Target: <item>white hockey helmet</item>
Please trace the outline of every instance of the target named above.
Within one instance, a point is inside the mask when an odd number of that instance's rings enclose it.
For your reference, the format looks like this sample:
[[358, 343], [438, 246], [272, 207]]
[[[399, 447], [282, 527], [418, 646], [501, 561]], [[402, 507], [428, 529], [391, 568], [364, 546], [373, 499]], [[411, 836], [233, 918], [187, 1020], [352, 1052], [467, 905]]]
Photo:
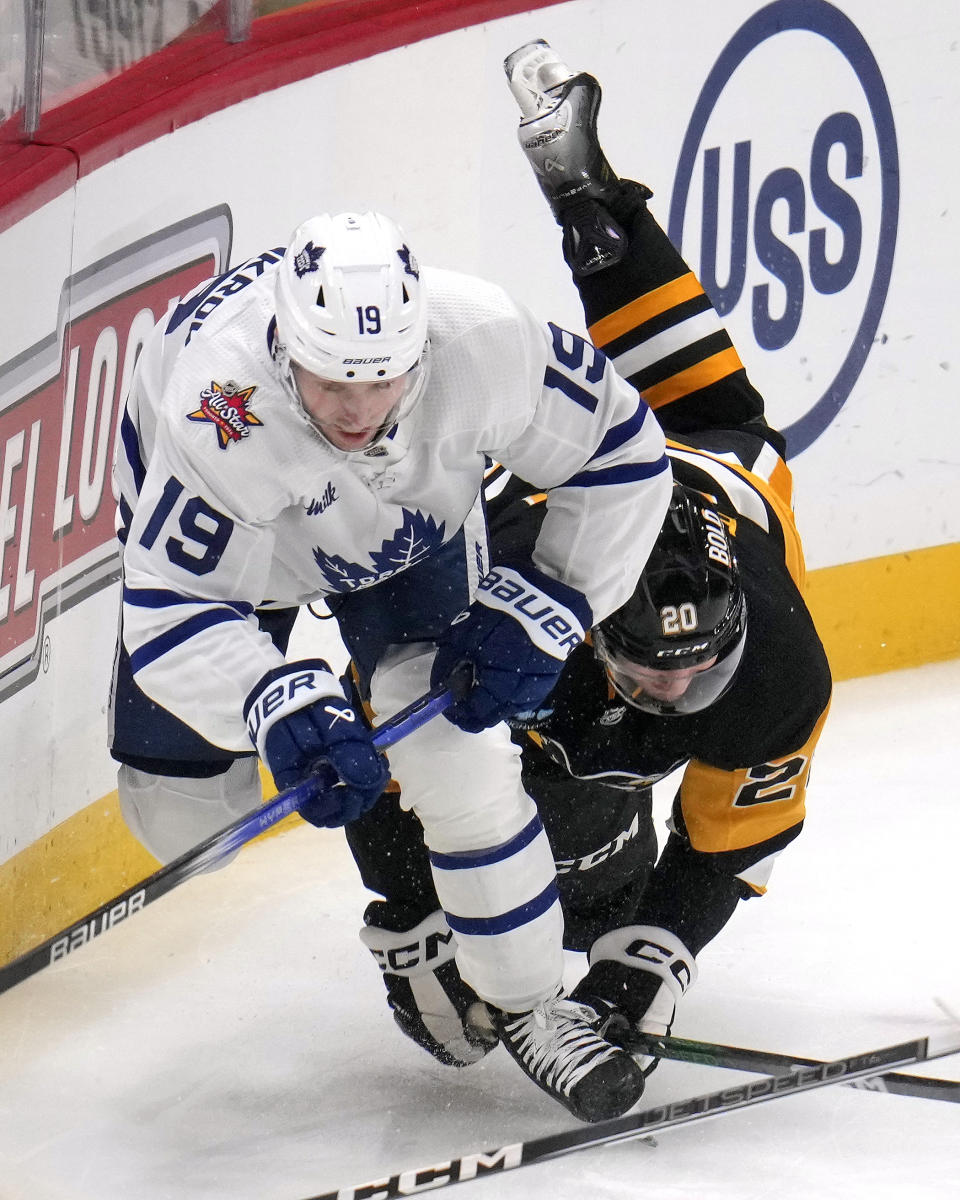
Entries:
[[346, 382], [375, 382], [396, 378], [412, 370], [422, 359], [427, 341], [427, 312], [419, 267], [398, 226], [390, 218], [375, 212], [323, 214], [306, 221], [294, 232], [277, 271], [275, 300], [278, 341], [285, 355], [315, 376]]

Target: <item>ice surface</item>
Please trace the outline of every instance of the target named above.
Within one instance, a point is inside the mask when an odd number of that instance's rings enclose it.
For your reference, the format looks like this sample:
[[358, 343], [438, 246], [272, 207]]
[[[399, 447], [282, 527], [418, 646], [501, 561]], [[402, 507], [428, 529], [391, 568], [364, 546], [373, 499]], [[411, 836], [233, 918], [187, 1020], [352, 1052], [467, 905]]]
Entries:
[[[577, 1125], [573, 1118], [528, 1082], [501, 1050], [462, 1073], [438, 1065], [394, 1030], [377, 971], [356, 936], [366, 899], [339, 833], [303, 827], [246, 848], [229, 868], [186, 884], [59, 964], [0, 996], [0, 1200], [296, 1200]], [[960, 869], [960, 792], [954, 752], [960, 723], [960, 661], [840, 684], [814, 766], [805, 833], [779, 860], [767, 897], [742, 906], [724, 933], [700, 957], [700, 981], [684, 1002], [674, 1033], [827, 1058], [883, 1046], [947, 1027], [934, 997], [960, 1005], [957, 880]], [[953, 1200], [960, 1197], [960, 1105], [831, 1087], [658, 1135], [657, 1149], [635, 1142], [586, 1151], [450, 1189], [451, 1198], [730, 1200]], [[665, 1062], [650, 1081], [643, 1105], [707, 1092], [747, 1077], [713, 1068]], [[960, 1056], [912, 1070], [960, 1079]], [[670, 789], [660, 785], [657, 806], [662, 817]], [[571, 980], [583, 961], [570, 955]]]

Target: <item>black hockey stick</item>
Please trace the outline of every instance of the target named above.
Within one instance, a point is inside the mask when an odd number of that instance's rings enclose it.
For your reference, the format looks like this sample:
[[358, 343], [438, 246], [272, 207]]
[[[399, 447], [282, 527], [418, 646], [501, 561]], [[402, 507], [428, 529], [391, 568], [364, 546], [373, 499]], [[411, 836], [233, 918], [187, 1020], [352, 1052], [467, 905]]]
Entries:
[[789, 1074], [764, 1078], [723, 1090], [658, 1106], [610, 1121], [577, 1128], [526, 1142], [518, 1142], [392, 1175], [360, 1185], [344, 1187], [310, 1197], [309, 1200], [390, 1200], [555, 1158], [582, 1149], [643, 1137], [656, 1131], [671, 1128], [806, 1091], [876, 1075], [887, 1070], [960, 1052], [960, 1029], [952, 1028], [948, 1034], [920, 1039], [818, 1065], [799, 1067]]
[[[634, 1053], [649, 1053], [661, 1058], [771, 1075], [780, 1075], [804, 1066], [821, 1065], [822, 1060], [780, 1053], [672, 1037], [640, 1037], [628, 1047]], [[867, 1078], [847, 1081], [848, 1085], [863, 1090], [960, 1103], [960, 1080], [950, 1080], [892, 1072]]]
[[[179, 885], [211, 867], [315, 798], [319, 784], [315, 779], [308, 779], [242, 817], [41, 944], [0, 968], [0, 993], [78, 949], [117, 924], [135, 915], [148, 905]], [[385, 750], [448, 707], [454, 697], [454, 685], [444, 684], [434, 688], [376, 728], [372, 741], [378, 749]]]

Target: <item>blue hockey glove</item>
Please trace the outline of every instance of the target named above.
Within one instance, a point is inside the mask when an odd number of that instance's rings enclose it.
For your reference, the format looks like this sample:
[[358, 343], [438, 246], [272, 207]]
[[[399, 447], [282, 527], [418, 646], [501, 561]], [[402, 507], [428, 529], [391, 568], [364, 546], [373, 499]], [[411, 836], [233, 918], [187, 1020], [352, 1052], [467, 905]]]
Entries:
[[496, 566], [481, 580], [474, 603], [451, 623], [440, 639], [431, 677], [432, 686], [445, 682], [463, 662], [472, 666], [474, 686], [448, 708], [444, 716], [466, 732], [478, 732], [517, 714], [534, 711], [553, 688], [569, 654], [582, 640], [593, 619], [588, 602], [580, 592], [546, 575], [528, 564], [522, 572], [511, 566]]
[[375, 803], [390, 779], [386, 760], [372, 744], [370, 731], [347, 699], [342, 688], [324, 660], [307, 660], [280, 667], [264, 676], [250, 694], [243, 709], [250, 737], [281, 792], [314, 775], [318, 783], [318, 796], [300, 807], [300, 815], [311, 824], [324, 827], [338, 827], [357, 818]]

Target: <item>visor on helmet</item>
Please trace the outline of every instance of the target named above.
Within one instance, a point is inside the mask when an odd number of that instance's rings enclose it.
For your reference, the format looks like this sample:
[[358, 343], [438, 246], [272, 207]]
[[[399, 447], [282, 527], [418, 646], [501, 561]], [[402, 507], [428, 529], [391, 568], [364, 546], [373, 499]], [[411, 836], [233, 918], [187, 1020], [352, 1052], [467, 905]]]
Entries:
[[[620, 655], [607, 644], [601, 629], [594, 629], [593, 638], [597, 656], [603, 665], [611, 684], [620, 696], [632, 706], [651, 714], [665, 716], [682, 716], [702, 711], [717, 701], [730, 686], [741, 661], [746, 639], [746, 618], [744, 613], [738, 635], [710, 665], [688, 660], [676, 660], [669, 666], [660, 664], [655, 667], [637, 663]], [[651, 689], [657, 676], [666, 679], [683, 672], [685, 686], [680, 694], [664, 698], [654, 695]]]
[[[421, 398], [429, 376], [429, 343], [418, 361], [397, 379], [382, 381], [388, 383], [402, 383], [402, 389], [375, 432], [359, 450], [366, 450], [380, 442], [398, 422], [409, 415]], [[344, 454], [343, 448], [334, 444], [326, 434], [322, 425], [312, 414], [304, 402], [299, 375], [308, 369], [292, 360], [282, 345], [277, 345], [275, 355], [283, 384], [297, 412], [326, 443], [335, 452]], [[344, 381], [347, 386], [352, 386], [352, 381]], [[363, 384], [367, 381], [356, 381]]]
[[[717, 700], [729, 685], [742, 655], [746, 630], [746, 607], [736, 558], [724, 520], [698, 492], [677, 482], [663, 525], [631, 597], [593, 631], [597, 653], [618, 693], [636, 707], [663, 715], [697, 712]], [[668, 693], [677, 689], [657, 686], [671, 672], [684, 672], [674, 676], [674, 684], [682, 677], [687, 684], [682, 695], [660, 700], [642, 687], [644, 674], [653, 673], [651, 687]]]

